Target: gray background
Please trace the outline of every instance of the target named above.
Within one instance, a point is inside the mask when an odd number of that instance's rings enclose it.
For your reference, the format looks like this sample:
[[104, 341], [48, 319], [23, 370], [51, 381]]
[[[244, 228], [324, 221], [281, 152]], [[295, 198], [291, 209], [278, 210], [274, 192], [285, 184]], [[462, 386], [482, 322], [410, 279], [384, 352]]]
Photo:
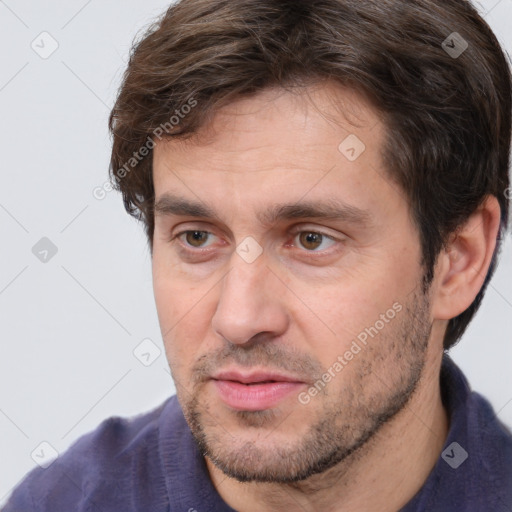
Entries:
[[[125, 215], [119, 195], [111, 191], [100, 201], [91, 192], [106, 181], [110, 144], [106, 124], [133, 37], [167, 7], [168, 1], [77, 0], [37, 2], [26, 0], [0, 0], [0, 38], [2, 59], [0, 69], [0, 139], [1, 149], [0, 228], [1, 240], [0, 263], [0, 505], [27, 471], [49, 459], [53, 449], [60, 453], [81, 435], [95, 428], [102, 420], [113, 415], [132, 416], [157, 406], [174, 391], [163, 351], [152, 292], [150, 257], [141, 226]], [[512, 240], [508, 234], [501, 265], [489, 289], [483, 306], [460, 345], [451, 352], [457, 363], [464, 369], [474, 388], [488, 397], [504, 422], [512, 427], [512, 344], [509, 337], [512, 326]], [[478, 6], [508, 51], [512, 54], [512, 0], [482, 0]], [[54, 256], [44, 241], [33, 254], [32, 248], [46, 236], [58, 250]], [[147, 338], [137, 354], [149, 354], [137, 359], [133, 351]], [[57, 50], [50, 56], [45, 55], [57, 44]]]

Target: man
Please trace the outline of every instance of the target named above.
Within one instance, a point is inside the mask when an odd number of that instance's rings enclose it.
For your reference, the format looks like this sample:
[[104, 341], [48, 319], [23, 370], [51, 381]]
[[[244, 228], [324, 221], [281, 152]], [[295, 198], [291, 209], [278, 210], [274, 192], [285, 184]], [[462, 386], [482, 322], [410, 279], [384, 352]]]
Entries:
[[152, 252], [154, 291], [163, 338], [177, 393], [154, 411], [129, 420], [110, 418], [46, 469], [35, 469], [14, 493], [4, 511], [328, 511], [512, 511], [512, 436], [483, 397], [473, 391], [446, 351], [459, 340], [479, 306], [494, 268], [508, 218], [511, 79], [507, 62], [491, 30], [465, 0], [321, 0], [182, 0], [135, 46], [110, 122], [113, 138], [111, 171], [129, 212], [144, 221]]

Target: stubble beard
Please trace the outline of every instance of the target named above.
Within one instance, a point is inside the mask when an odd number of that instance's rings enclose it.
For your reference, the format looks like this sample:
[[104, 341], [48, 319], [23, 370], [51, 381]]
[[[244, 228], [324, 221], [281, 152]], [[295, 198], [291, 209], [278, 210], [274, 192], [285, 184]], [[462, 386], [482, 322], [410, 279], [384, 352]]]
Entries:
[[[239, 427], [255, 431], [255, 440], [240, 443], [222, 425], [208, 405], [200, 402], [202, 386], [198, 384], [193, 394], [178, 397], [188, 424], [201, 453], [209, 458], [224, 474], [241, 482], [258, 482], [294, 484], [339, 465], [341, 473], [343, 464], [369, 442], [381, 428], [403, 410], [413, 395], [423, 374], [428, 343], [432, 327], [429, 319], [430, 309], [427, 295], [418, 293], [404, 306], [403, 317], [398, 316], [366, 347], [349, 365], [360, 365], [352, 374], [351, 380], [346, 382], [337, 400], [330, 394], [304, 436], [296, 440], [284, 441], [278, 430], [287, 423], [278, 409], [259, 411], [231, 411]], [[277, 363], [275, 346], [264, 358], [258, 358], [253, 362], [271, 361], [273, 366]], [[296, 408], [303, 408], [302, 416], [307, 422], [311, 416], [307, 406], [297, 402]], [[283, 354], [280, 362], [289, 369], [290, 354]], [[258, 357], [265, 350], [258, 346]], [[373, 389], [371, 395], [365, 389]], [[379, 392], [373, 392], [380, 385]], [[234, 350], [244, 350], [237, 346]]]

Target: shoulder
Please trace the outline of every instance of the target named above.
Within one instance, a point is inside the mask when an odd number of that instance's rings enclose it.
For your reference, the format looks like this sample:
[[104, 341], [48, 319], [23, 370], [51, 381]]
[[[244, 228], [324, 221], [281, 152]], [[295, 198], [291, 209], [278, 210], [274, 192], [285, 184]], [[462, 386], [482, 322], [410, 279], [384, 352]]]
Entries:
[[512, 432], [500, 421], [496, 412], [488, 400], [478, 393], [472, 391], [467, 398], [466, 409], [466, 424], [461, 426], [458, 436], [452, 437], [450, 445], [444, 448], [443, 454], [444, 480], [452, 482], [451, 489], [460, 488], [460, 496], [464, 496], [463, 502], [469, 511], [481, 512], [491, 510], [498, 512], [508, 511], [512, 505]]
[[475, 453], [473, 469], [482, 481], [482, 487], [494, 492], [496, 496], [506, 498], [508, 504], [512, 506], [512, 431], [501, 422], [497, 413], [487, 399], [473, 391], [470, 396], [471, 405], [468, 409], [468, 436], [471, 440], [471, 450]]
[[176, 416], [179, 410], [175, 395], [152, 411], [130, 418], [112, 417], [104, 421], [93, 431], [79, 438], [72, 446], [45, 469], [39, 467], [31, 471], [14, 491], [3, 512], [25, 512], [45, 511], [60, 512], [94, 510], [108, 497], [119, 496], [118, 509], [123, 510], [122, 500], [132, 501], [133, 483], [140, 473], [153, 474], [160, 472], [159, 457], [155, 455], [159, 448], [158, 436], [161, 415]]
[[479, 474], [487, 467], [494, 468], [494, 473], [507, 470], [512, 482], [512, 432], [505, 424], [500, 421], [499, 412], [494, 409], [489, 400], [476, 391], [472, 390], [462, 371], [452, 363], [452, 373], [449, 385], [452, 394], [450, 402], [452, 429], [462, 441], [466, 442], [473, 455], [474, 462], [479, 464]]
[[462, 371], [451, 360], [446, 359], [442, 374], [442, 381], [444, 385], [444, 400], [450, 415], [450, 430], [441, 456], [429, 482], [431, 489], [429, 505], [448, 502], [452, 510], [484, 511], [492, 510], [497, 512], [508, 509], [502, 507], [512, 505], [512, 433], [500, 420], [498, 414], [487, 399], [480, 394], [472, 390]]
[[512, 433], [500, 420], [489, 401], [471, 388], [461, 369], [445, 354], [441, 371], [441, 388], [443, 403], [448, 414], [450, 422], [450, 428], [439, 458], [429, 477], [417, 494], [400, 512], [414, 512], [418, 510], [429, 510], [459, 512], [509, 512], [512, 508]]

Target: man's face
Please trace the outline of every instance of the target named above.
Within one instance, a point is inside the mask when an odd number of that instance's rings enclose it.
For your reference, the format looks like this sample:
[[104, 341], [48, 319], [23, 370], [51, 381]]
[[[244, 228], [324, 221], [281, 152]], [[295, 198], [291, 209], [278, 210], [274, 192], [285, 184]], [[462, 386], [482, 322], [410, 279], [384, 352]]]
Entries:
[[[154, 178], [156, 206], [153, 254], [153, 275], [156, 303], [167, 355], [181, 405], [194, 436], [210, 459], [225, 473], [240, 480], [285, 482], [299, 480], [333, 466], [367, 441], [406, 404], [422, 375], [432, 320], [427, 297], [421, 293], [422, 266], [418, 233], [412, 224], [405, 196], [386, 176], [380, 152], [386, 132], [375, 111], [356, 94], [326, 84], [300, 93], [267, 91], [224, 107], [198, 137], [185, 141], [173, 140], [156, 145], [154, 156]], [[354, 126], [335, 108], [335, 101], [349, 109]]]

